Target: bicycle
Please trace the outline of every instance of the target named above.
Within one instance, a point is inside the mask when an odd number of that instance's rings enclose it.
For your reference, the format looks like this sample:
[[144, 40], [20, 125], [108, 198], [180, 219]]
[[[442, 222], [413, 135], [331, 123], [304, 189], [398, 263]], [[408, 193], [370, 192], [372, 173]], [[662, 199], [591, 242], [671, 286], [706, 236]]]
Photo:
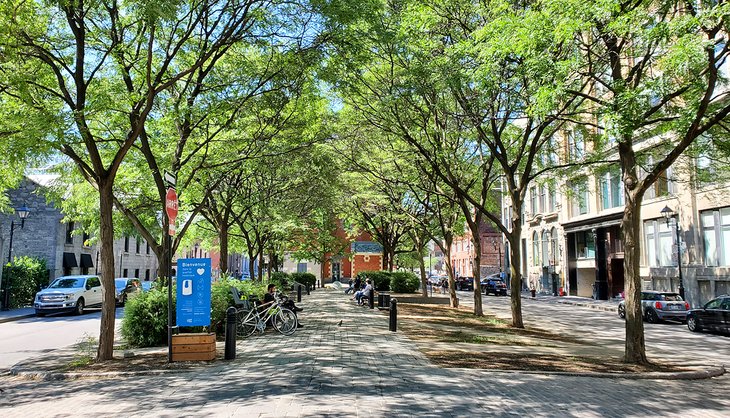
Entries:
[[[270, 302], [259, 306], [255, 300], [251, 302], [253, 307], [249, 309], [242, 308], [237, 311], [237, 337], [248, 337], [258, 330], [263, 335], [269, 321], [277, 331], [284, 335], [291, 335], [297, 330], [297, 315], [291, 310], [281, 306], [281, 299], [277, 298], [274, 302]], [[265, 311], [260, 312], [260, 308], [268, 306]]]

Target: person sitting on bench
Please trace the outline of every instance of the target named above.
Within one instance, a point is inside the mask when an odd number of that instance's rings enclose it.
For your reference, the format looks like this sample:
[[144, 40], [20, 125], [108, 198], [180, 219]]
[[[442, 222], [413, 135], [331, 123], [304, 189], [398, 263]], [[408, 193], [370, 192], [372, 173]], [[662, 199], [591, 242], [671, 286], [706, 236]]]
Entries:
[[362, 305], [362, 301], [363, 297], [368, 297], [370, 296], [370, 292], [373, 288], [371, 283], [371, 279], [366, 279], [366, 286], [361, 290], [356, 292], [355, 294], [355, 298], [357, 302], [358, 305]]

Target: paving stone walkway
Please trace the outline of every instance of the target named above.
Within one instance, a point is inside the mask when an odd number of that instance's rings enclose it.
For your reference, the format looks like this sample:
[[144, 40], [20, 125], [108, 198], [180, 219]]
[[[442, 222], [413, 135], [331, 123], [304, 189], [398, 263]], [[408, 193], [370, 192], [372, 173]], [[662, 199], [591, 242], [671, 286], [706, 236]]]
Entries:
[[577, 376], [484, 371], [480, 370], [443, 369], [432, 365], [403, 334], [388, 332], [388, 317], [376, 310], [356, 306], [341, 292], [317, 290], [302, 301], [305, 311], [300, 314], [305, 327], [288, 337], [271, 332], [239, 341], [236, 360], [227, 362], [220, 360], [212, 366], [195, 371], [154, 376], [119, 377], [112, 379], [83, 379], [67, 381], [33, 381], [7, 376], [0, 377], [0, 417], [79, 416], [148, 416], [171, 417], [194, 416], [287, 417], [310, 416], [335, 417], [389, 417], [574, 416], [578, 417], [677, 416], [716, 417], [727, 416], [730, 409], [730, 377], [691, 381], [608, 379]]

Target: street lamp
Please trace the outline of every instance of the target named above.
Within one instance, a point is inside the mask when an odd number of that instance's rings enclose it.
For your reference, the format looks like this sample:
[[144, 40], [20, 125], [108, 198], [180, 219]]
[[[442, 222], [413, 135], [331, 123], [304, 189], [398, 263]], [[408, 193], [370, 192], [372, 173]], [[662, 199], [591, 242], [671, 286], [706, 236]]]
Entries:
[[667, 227], [670, 228], [670, 221], [676, 214], [675, 225], [676, 236], [677, 254], [678, 273], [679, 283], [679, 287], [678, 289], [680, 297], [684, 300], [685, 298], [685, 291], [683, 283], [683, 278], [681, 266], [681, 256], [680, 239], [680, 235], [679, 214], [677, 213], [675, 214], [672, 209], [666, 206], [660, 212], [665, 219]]
[[[23, 230], [25, 219], [29, 216], [30, 210], [27, 206], [23, 205], [23, 206], [15, 210], [21, 221], [20, 225], [15, 225], [15, 220], [11, 220], [9, 242], [8, 258], [7, 262], [8, 267], [12, 261], [12, 251], [14, 230], [19, 226]], [[9, 270], [7, 279], [3, 286], [4, 290], [2, 302], [2, 310], [5, 311], [9, 310], [10, 304], [10, 292], [11, 270]]]
[[498, 263], [499, 271], [501, 274], [502, 270], [502, 263], [501, 246], [499, 242], [496, 237], [492, 237], [492, 243], [495, 250], [496, 251], [498, 251]]

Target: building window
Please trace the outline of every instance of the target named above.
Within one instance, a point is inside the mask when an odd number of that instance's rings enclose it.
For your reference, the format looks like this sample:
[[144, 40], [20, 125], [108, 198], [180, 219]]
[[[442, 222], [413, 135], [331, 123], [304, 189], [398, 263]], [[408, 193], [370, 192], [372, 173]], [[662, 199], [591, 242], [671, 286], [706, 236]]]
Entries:
[[[125, 252], [129, 252], [129, 236], [125, 236], [124, 239], [124, 250]], [[125, 276], [126, 278], [126, 275]]]
[[141, 250], [141, 240], [138, 236], [136, 239], [136, 254], [140, 254]]
[[590, 259], [595, 258], [595, 243], [592, 231], [581, 231], [576, 233], [576, 254], [577, 258]]
[[123, 269], [123, 273], [122, 276], [124, 277], [128, 277], [128, 269]]
[[572, 208], [572, 216], [579, 216], [588, 213], [589, 209], [589, 198], [588, 181], [587, 177], [581, 177], [574, 180], [570, 183], [570, 188], [574, 194], [571, 200]]
[[716, 210], [704, 211], [700, 213], [701, 219], [704, 245], [705, 265], [710, 266], [726, 266], [730, 265], [730, 206]]
[[145, 271], [145, 281], [149, 281], [150, 277], [150, 271], [151, 270], [147, 269]]
[[568, 153], [570, 161], [580, 161], [585, 157], [586, 153], [586, 143], [584, 135], [582, 129], [575, 129], [567, 133], [568, 139]]
[[557, 197], [555, 187], [554, 185], [550, 184], [548, 187], [548, 212], [552, 213], [556, 211], [557, 209]]
[[66, 236], [65, 240], [66, 244], [73, 244], [73, 238], [74, 222], [68, 222], [66, 228]]
[[[670, 180], [672, 176], [672, 167], [662, 172], [657, 179], [647, 190], [645, 194], [645, 199], [650, 199], [669, 195], [673, 193], [673, 186]], [[640, 169], [640, 174], [641, 178], [646, 178], [646, 172]], [[653, 162], [653, 158], [649, 158], [649, 166], [652, 166]]]
[[542, 250], [541, 254], [542, 260], [541, 265], [545, 266], [549, 264], [549, 252], [548, 254], [549, 246], [549, 233], [546, 229], [542, 234], [541, 248]]
[[146, 242], [146, 254], [149, 255], [150, 253], [150, 247], [149, 242]]
[[530, 211], [532, 215], [533, 216], [538, 213], [538, 196], [536, 188], [536, 186], [532, 186], [530, 189]]
[[599, 177], [599, 190], [602, 208], [603, 210], [623, 206], [624, 204], [624, 197], [623, 184], [621, 180], [621, 174], [620, 169], [616, 168], [608, 171]]
[[539, 187], [540, 196], [539, 197], [539, 209], [540, 213], [545, 213], [546, 209], [546, 201], [547, 185], [543, 185]]
[[139, 271], [140, 271], [139, 269], [135, 269], [135, 273], [134, 276], [135, 278], [139, 278], [140, 276]]
[[533, 266], [537, 266], [541, 265], [540, 262], [540, 252], [539, 254], [540, 248], [539, 237], [537, 232], [533, 232], [532, 239], [532, 264]]
[[677, 264], [672, 258], [673, 254], [674, 234], [667, 225], [665, 220], [662, 219], [658, 220], [651, 220], [644, 222], [646, 264], [651, 267], [666, 266], [672, 266]]
[[554, 226], [551, 230], [551, 241], [550, 243], [552, 259], [552, 265], [555, 266], [557, 265], [557, 260], [559, 259], [558, 248], [558, 239], [557, 230]]

